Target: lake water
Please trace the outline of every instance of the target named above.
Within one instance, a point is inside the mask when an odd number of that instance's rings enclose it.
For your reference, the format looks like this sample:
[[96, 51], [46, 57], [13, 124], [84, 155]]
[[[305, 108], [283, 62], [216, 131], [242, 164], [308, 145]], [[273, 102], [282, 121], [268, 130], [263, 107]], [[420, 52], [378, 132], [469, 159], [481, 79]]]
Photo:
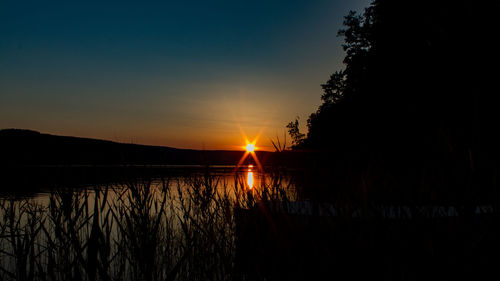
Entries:
[[[214, 166], [208, 167], [193, 165], [178, 165], [120, 166], [81, 166], [45, 166], [27, 170], [15, 171], [16, 176], [8, 176], [11, 180], [0, 184], [0, 198], [6, 199], [11, 198], [35, 198], [42, 201], [49, 196], [52, 192], [71, 189], [79, 191], [84, 190], [91, 192], [97, 188], [107, 188], [114, 191], [125, 188], [128, 183], [139, 180], [149, 180], [154, 186], [163, 180], [167, 180], [170, 185], [180, 185], [186, 187], [190, 179], [207, 175], [217, 181], [217, 189], [241, 187], [251, 190], [255, 186], [270, 185], [276, 173], [265, 172], [252, 165], [238, 166]], [[289, 178], [283, 170], [279, 174], [279, 184], [289, 184]]]
[[[174, 277], [179, 280], [205, 279], [212, 280], [228, 280], [234, 274], [235, 240], [235, 208], [248, 208], [261, 199], [280, 199], [293, 194], [289, 177], [259, 170], [251, 165], [239, 168], [228, 166], [206, 169], [202, 167], [154, 167], [150, 169], [154, 173], [132, 173], [125, 179], [113, 178], [93, 183], [66, 180], [55, 183], [46, 182], [41, 186], [36, 185], [36, 179], [29, 179], [18, 185], [11, 181], [6, 189], [15, 192], [3, 192], [0, 201], [0, 276], [2, 280], [28, 279], [39, 280], [44, 276], [51, 276], [57, 280], [163, 280]], [[81, 170], [73, 172], [74, 178], [81, 178]], [[30, 186], [29, 192], [19, 192], [22, 187]]]
[[[223, 166], [210, 168], [190, 166], [155, 166], [151, 167], [112, 168], [106, 167], [45, 167], [30, 173], [14, 173], [14, 180], [5, 180], [0, 198], [0, 280], [261, 280], [273, 275], [278, 280], [308, 280], [334, 271], [348, 276], [360, 267], [370, 266], [384, 273], [395, 273], [394, 268], [414, 266], [420, 269], [419, 263], [406, 262], [417, 256], [425, 260], [436, 259], [434, 253], [451, 253], [461, 261], [473, 256], [468, 251], [455, 253], [456, 249], [473, 249], [479, 253], [496, 253], [498, 232], [492, 230], [497, 224], [498, 206], [486, 205], [473, 206], [471, 214], [464, 216], [464, 206], [443, 206], [369, 205], [365, 207], [299, 200], [289, 171], [260, 170], [253, 166]], [[379, 258], [379, 253], [393, 252], [391, 257]], [[362, 260], [360, 264], [351, 262], [370, 255], [375, 258]], [[487, 241], [484, 247], [475, 241]]]

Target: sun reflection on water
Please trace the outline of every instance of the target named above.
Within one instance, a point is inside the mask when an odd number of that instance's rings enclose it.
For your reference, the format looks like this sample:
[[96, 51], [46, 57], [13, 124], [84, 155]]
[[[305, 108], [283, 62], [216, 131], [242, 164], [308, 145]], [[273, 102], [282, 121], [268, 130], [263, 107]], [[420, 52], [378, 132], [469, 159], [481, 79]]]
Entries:
[[247, 184], [250, 190], [251, 189], [252, 189], [254, 184], [254, 180], [252, 168], [253, 168], [253, 165], [249, 165], [248, 167], [247, 176]]

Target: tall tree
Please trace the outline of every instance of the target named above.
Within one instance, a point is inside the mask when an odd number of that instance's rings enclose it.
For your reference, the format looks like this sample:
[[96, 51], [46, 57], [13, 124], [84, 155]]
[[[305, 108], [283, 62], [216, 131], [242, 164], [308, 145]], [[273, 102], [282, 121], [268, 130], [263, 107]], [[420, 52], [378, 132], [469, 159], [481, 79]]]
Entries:
[[403, 182], [418, 181], [423, 173], [435, 181], [443, 181], [442, 186], [455, 186], [460, 192], [478, 184], [477, 179], [484, 180], [486, 185], [494, 185], [496, 162], [498, 155], [497, 140], [498, 127], [496, 123], [499, 109], [494, 97], [498, 91], [493, 79], [493, 74], [488, 70], [498, 62], [498, 52], [494, 47], [492, 34], [498, 33], [498, 24], [494, 19], [500, 5], [498, 1], [416, 1], [376, 0], [361, 15], [351, 12], [345, 17], [345, 28], [337, 34], [344, 37], [345, 69], [334, 72], [323, 86], [322, 105], [309, 117], [307, 138], [303, 141], [306, 147], [326, 149], [335, 153], [338, 161], [349, 160], [360, 164], [365, 168], [380, 166]]

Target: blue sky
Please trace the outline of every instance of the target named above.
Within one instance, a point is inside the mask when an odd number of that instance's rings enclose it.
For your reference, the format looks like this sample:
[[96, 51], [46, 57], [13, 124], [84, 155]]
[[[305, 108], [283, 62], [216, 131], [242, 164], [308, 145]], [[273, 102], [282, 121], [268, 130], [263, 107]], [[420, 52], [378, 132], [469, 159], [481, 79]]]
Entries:
[[341, 38], [336, 37], [337, 30], [342, 27], [343, 16], [350, 10], [361, 11], [370, 1], [156, 1], [8, 1], [3, 0], [0, 5], [0, 128], [27, 128], [55, 134], [100, 138], [117, 141], [191, 148], [220, 149], [237, 149], [241, 144], [240, 127], [251, 138], [263, 131], [258, 145], [269, 148], [269, 139], [283, 134], [286, 124], [297, 116], [301, 118], [303, 129], [308, 116], [320, 103], [321, 90], [320, 84], [326, 81], [332, 72], [342, 67]]

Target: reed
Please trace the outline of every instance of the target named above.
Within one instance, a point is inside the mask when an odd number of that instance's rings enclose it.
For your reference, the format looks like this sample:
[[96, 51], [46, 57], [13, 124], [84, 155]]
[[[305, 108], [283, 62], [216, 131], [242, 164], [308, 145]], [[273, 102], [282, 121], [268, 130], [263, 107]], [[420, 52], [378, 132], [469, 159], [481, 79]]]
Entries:
[[[47, 196], [45, 202], [30, 199], [0, 198], [0, 280], [244, 280], [292, 280], [319, 279], [324, 274], [346, 279], [395, 276], [399, 279], [426, 279], [433, 269], [446, 274], [452, 269], [459, 275], [465, 264], [492, 271], [498, 259], [474, 261], [470, 257], [496, 253], [500, 247], [496, 238], [500, 234], [495, 227], [498, 221], [498, 212], [493, 206], [482, 215], [449, 217], [445, 216], [431, 217], [425, 215], [434, 207], [385, 205], [381, 207], [370, 204], [369, 199], [349, 198], [330, 203], [309, 201], [302, 205], [294, 203], [299, 198], [287, 174], [278, 167], [268, 170], [267, 177], [258, 179], [252, 190], [247, 187], [245, 174], [236, 174], [232, 182], [207, 170], [203, 173], [180, 178], [145, 177], [128, 181], [121, 185], [99, 185], [82, 189], [59, 189]], [[439, 266], [440, 259], [452, 260], [447, 257], [453, 258], [451, 265]], [[419, 216], [404, 215], [410, 208], [412, 214], [421, 209]], [[391, 212], [402, 212], [403, 215], [393, 219]]]
[[236, 175], [232, 186], [220, 176], [212, 174], [207, 172], [182, 178], [145, 178], [132, 180], [120, 186], [97, 185], [90, 189], [60, 189], [51, 193], [44, 204], [31, 199], [18, 200], [13, 198], [0, 198], [0, 280], [201, 280], [233, 280], [235, 275], [235, 207], [251, 208], [259, 201], [276, 201], [284, 199], [283, 179], [278, 177], [270, 180], [264, 180], [249, 193], [243, 176]]

